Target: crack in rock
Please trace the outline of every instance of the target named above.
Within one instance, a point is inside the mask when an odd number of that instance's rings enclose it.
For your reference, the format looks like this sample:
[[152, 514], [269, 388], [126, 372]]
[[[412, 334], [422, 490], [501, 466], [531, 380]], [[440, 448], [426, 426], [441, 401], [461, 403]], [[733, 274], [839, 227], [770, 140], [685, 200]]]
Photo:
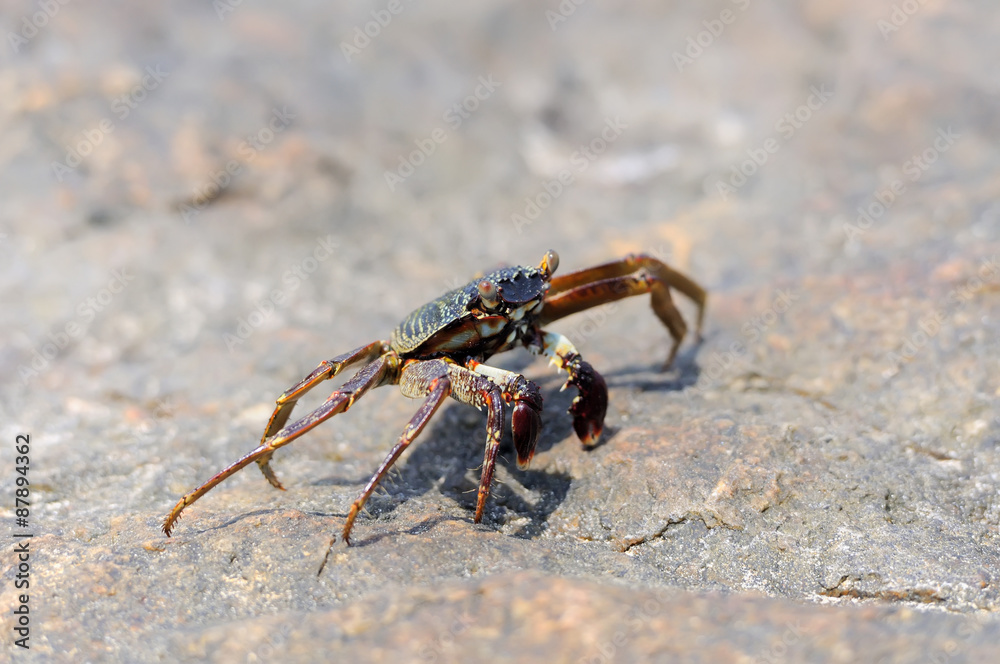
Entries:
[[873, 599], [891, 602], [914, 602], [930, 604], [945, 602], [945, 598], [940, 595], [937, 590], [926, 588], [885, 589], [874, 591], [861, 588], [857, 586], [862, 580], [859, 576], [843, 575], [835, 586], [825, 588], [818, 593], [822, 596], [836, 598], [848, 597], [858, 599]]

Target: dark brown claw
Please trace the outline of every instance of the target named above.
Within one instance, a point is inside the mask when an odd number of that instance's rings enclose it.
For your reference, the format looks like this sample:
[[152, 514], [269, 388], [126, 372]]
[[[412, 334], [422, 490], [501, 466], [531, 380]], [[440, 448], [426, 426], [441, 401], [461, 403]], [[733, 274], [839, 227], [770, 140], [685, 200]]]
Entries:
[[[574, 386], [578, 391], [569, 409], [577, 436], [585, 446], [594, 446], [601, 437], [608, 404], [606, 381], [580, 355], [569, 338], [543, 329], [547, 324], [573, 314], [636, 295], [649, 294], [653, 311], [667, 329], [672, 341], [666, 365], [671, 365], [688, 327], [671, 298], [671, 288], [690, 298], [698, 308], [696, 331], [700, 340], [707, 295], [702, 287], [653, 256], [638, 255], [554, 277], [560, 259], [554, 251], [548, 251], [538, 266], [501, 267], [443, 295], [409, 313], [386, 340], [377, 340], [325, 361], [279, 396], [257, 447], [178, 500], [161, 527], [169, 536], [183, 511], [214, 487], [251, 463], [256, 463], [271, 486], [284, 489], [270, 465], [274, 453], [330, 418], [346, 411], [369, 390], [385, 385], [398, 385], [404, 396], [424, 400], [386, 457], [352, 504], [339, 537], [347, 544], [355, 521], [376, 487], [448, 397], [487, 411], [486, 440], [474, 517], [476, 524], [482, 521], [493, 481], [505, 420], [505, 404], [512, 407], [511, 425], [518, 466], [525, 469], [532, 459], [541, 428], [542, 396], [537, 386], [518, 373], [484, 364], [491, 356], [521, 346], [550, 358], [558, 370], [569, 375], [565, 387]], [[363, 366], [312, 412], [292, 422], [291, 414], [300, 398], [352, 365]], [[319, 571], [327, 564], [333, 544], [332, 540]]]
[[532, 383], [525, 381], [525, 385], [522, 391], [515, 396], [515, 405], [512, 415], [511, 425], [515, 449], [517, 454], [517, 466], [522, 469], [527, 468], [534, 454], [537, 439], [541, 426], [542, 397], [537, 387]]
[[602, 376], [586, 361], [578, 360], [578, 365], [571, 367], [571, 375], [567, 383], [578, 388], [579, 394], [573, 401], [568, 411], [573, 417], [573, 427], [582, 443], [587, 446], [591, 446], [597, 443], [603, 430], [603, 424], [607, 409], [608, 401], [607, 386]]

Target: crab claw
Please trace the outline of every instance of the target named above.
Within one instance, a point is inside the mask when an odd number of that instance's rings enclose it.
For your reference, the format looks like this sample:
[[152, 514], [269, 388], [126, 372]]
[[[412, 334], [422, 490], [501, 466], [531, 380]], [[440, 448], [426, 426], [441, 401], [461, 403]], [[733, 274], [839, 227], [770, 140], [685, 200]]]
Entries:
[[603, 424], [607, 409], [608, 401], [607, 386], [602, 376], [594, 370], [588, 362], [580, 360], [578, 365], [572, 369], [567, 385], [572, 385], [578, 388], [579, 394], [573, 401], [568, 411], [573, 417], [573, 427], [582, 443], [586, 446], [591, 446], [597, 443], [603, 430]]
[[527, 468], [534, 454], [538, 435], [541, 428], [542, 397], [533, 383], [528, 389], [515, 397], [515, 404], [512, 415], [511, 424], [514, 444], [517, 456], [517, 466], [521, 469]]

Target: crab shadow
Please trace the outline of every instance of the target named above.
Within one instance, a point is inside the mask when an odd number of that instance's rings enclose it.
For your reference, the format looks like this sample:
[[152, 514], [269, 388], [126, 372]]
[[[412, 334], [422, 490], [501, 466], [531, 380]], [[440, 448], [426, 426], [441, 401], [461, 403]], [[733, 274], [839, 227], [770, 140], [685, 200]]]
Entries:
[[[486, 437], [486, 415], [467, 405], [449, 401], [435, 417], [383, 479], [367, 503], [362, 519], [391, 519], [393, 512], [407, 501], [436, 490], [466, 509], [470, 523], [475, 510]], [[545, 533], [549, 517], [564, 502], [573, 480], [568, 473], [517, 468], [510, 429], [510, 411], [507, 407], [496, 472], [484, 513], [483, 525], [502, 530], [506, 523], [513, 521], [519, 524], [507, 532], [517, 538], [534, 539]], [[555, 372], [539, 372], [536, 367], [527, 376], [538, 384], [543, 394], [542, 428], [537, 441], [536, 452], [545, 452], [561, 445], [581, 445], [573, 431], [572, 418], [567, 411], [577, 393], [575, 389], [559, 390], [566, 378]], [[677, 356], [674, 368], [661, 373], [658, 366], [628, 366], [604, 374], [609, 386], [652, 391], [679, 391], [695, 384], [700, 374], [694, 359], [697, 349], [691, 348]], [[509, 370], [523, 373], [537, 358], [513, 356], [495, 364]], [[614, 440], [618, 429], [606, 423], [599, 443], [587, 450], [591, 452]], [[367, 478], [356, 481], [329, 476], [316, 484], [362, 484]], [[440, 517], [425, 521], [427, 525], [415, 527], [422, 531], [443, 520], [450, 520], [455, 517]], [[386, 453], [395, 437], [386, 436]], [[362, 544], [370, 538], [365, 536], [355, 543]], [[414, 413], [420, 403], [414, 400]]]
[[[405, 502], [435, 490], [460, 505], [471, 523], [476, 506], [479, 481], [486, 439], [485, 414], [460, 403], [448, 403], [438, 411], [434, 419], [413, 443], [404, 457], [390, 470], [366, 505], [367, 518], [386, 519]], [[501, 530], [508, 521], [518, 523], [510, 533], [514, 537], [534, 539], [544, 532], [548, 518], [564, 500], [571, 484], [571, 477], [566, 473], [517, 468], [509, 426], [509, 413], [507, 413], [501, 447], [496, 462], [497, 468], [483, 517], [483, 525]], [[550, 447], [563, 438], [559, 433], [543, 428], [538, 445]]]
[[695, 361], [701, 345], [701, 343], [687, 347], [678, 353], [671, 368], [664, 371], [658, 364], [638, 364], [622, 367], [613, 371], [602, 372], [609, 386], [636, 389], [642, 391], [679, 392], [696, 386], [701, 375], [701, 368]]

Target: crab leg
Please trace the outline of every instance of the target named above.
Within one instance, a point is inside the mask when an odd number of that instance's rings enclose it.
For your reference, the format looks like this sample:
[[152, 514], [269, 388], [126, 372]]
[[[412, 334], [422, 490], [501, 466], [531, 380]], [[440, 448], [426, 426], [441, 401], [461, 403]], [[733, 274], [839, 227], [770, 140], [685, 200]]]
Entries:
[[372, 388], [394, 382], [398, 360], [394, 354], [386, 354], [362, 368], [357, 375], [332, 394], [322, 406], [293, 424], [280, 430], [253, 450], [180, 499], [166, 518], [161, 529], [168, 537], [182, 511], [218, 484], [252, 462], [269, 459], [275, 450], [291, 442], [324, 421], [337, 414], [346, 411], [356, 399]]
[[562, 389], [572, 385], [578, 388], [579, 394], [574, 399], [568, 411], [573, 417], [574, 429], [582, 443], [587, 446], [595, 445], [601, 435], [608, 402], [607, 388], [604, 379], [588, 362], [584, 361], [572, 343], [564, 335], [540, 330], [541, 346], [529, 345], [529, 349], [552, 358], [552, 364], [567, 372], [568, 378]]
[[699, 311], [697, 328], [700, 333], [707, 294], [703, 288], [686, 276], [654, 257], [644, 254], [630, 254], [622, 259], [597, 266], [580, 270], [552, 278], [549, 293], [550, 297], [575, 287], [598, 281], [627, 275], [641, 268], [645, 268], [659, 280], [683, 293], [698, 305]]
[[[347, 367], [360, 362], [370, 362], [387, 351], [388, 344], [383, 341], [377, 341], [320, 363], [316, 369], [298, 383], [283, 393], [276, 401], [276, 407], [271, 416], [261, 440], [261, 445], [285, 426], [298, 400], [318, 384], [334, 377]], [[259, 458], [257, 463], [267, 480], [276, 488], [284, 489], [269, 465], [270, 455]]]
[[[534, 454], [537, 437], [541, 427], [542, 396], [537, 385], [520, 374], [490, 366], [471, 359], [466, 362], [467, 368], [487, 378], [500, 389], [503, 401], [514, 406], [511, 423], [512, 432], [519, 468], [527, 469]], [[495, 458], [495, 452], [490, 456], [491, 445], [487, 445], [487, 457], [484, 461], [484, 475], [489, 465], [492, 477], [492, 462]], [[484, 489], [488, 494], [489, 482], [483, 481], [480, 488], [482, 501], [485, 502]], [[481, 501], [477, 513], [483, 510]]]
[[[467, 368], [456, 365], [449, 365], [453, 389], [452, 396], [457, 400], [480, 408], [485, 405], [487, 409], [487, 437], [477, 497], [477, 503], [474, 519], [475, 524], [481, 521], [487, 499], [489, 495], [495, 471], [495, 465], [500, 445], [504, 420], [504, 390], [487, 376]], [[518, 451], [519, 464], [522, 454]], [[534, 447], [534, 438], [530, 444]]]
[[698, 308], [696, 334], [700, 340], [707, 294], [700, 286], [657, 259], [643, 254], [554, 278], [538, 322], [543, 325], [558, 319], [602, 304], [645, 293], [652, 293], [652, 307], [657, 316], [667, 328], [674, 341], [663, 369], [670, 367], [688, 327], [671, 299], [669, 287], [675, 288], [693, 300]]
[[451, 393], [452, 387], [448, 374], [448, 370], [444, 361], [417, 361], [405, 366], [400, 381], [400, 387], [403, 394], [412, 398], [427, 397], [406, 427], [397, 442], [352, 504], [342, 531], [342, 539], [349, 544], [349, 535], [358, 514], [380, 481], [402, 453], [419, 434], [447, 396]]
[[480, 523], [491, 488], [504, 420], [504, 403], [513, 403], [511, 422], [512, 434], [519, 468], [526, 469], [534, 453], [538, 434], [541, 427], [542, 398], [537, 385], [516, 373], [485, 365], [473, 359], [469, 359], [464, 367], [454, 364], [447, 364], [453, 387], [452, 397], [457, 400], [480, 408], [486, 405], [488, 414], [487, 425], [487, 439], [479, 484], [474, 522]]

